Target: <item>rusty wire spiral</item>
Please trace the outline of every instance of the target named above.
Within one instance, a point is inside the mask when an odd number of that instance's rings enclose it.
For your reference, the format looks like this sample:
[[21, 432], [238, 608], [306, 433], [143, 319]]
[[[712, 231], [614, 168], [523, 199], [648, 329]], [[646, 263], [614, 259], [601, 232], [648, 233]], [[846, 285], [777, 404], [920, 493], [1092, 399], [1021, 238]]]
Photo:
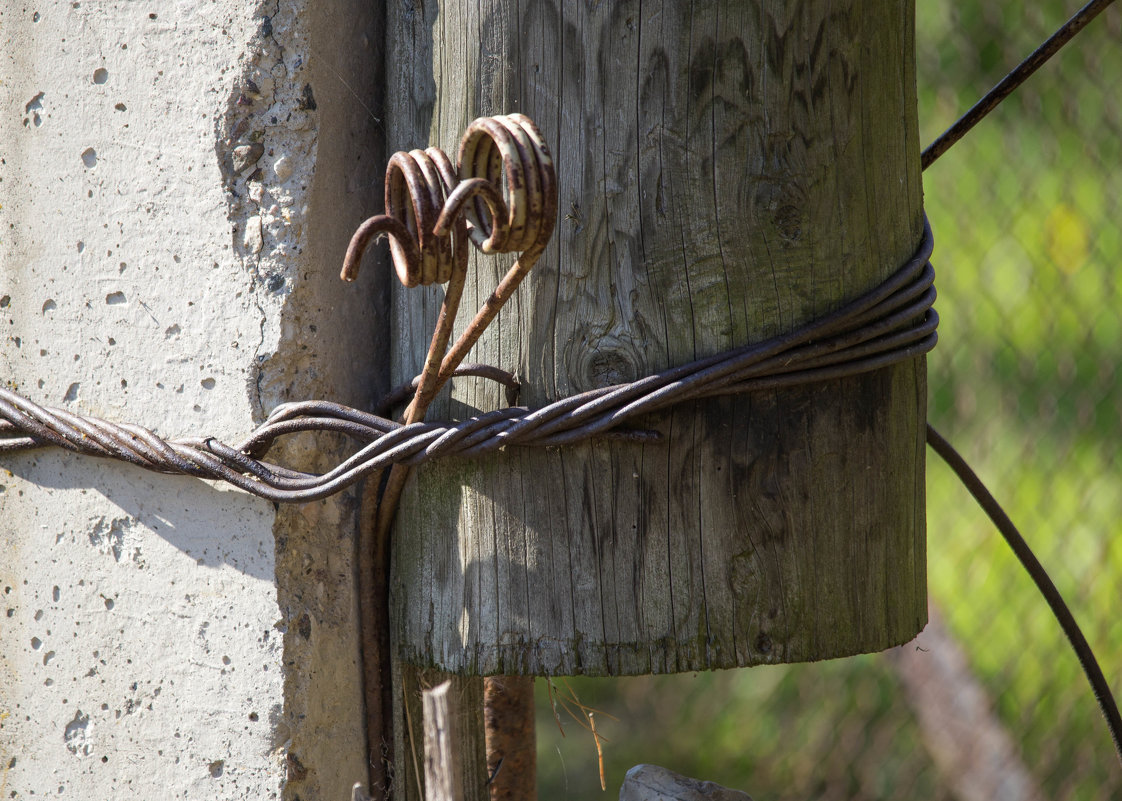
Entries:
[[[469, 126], [460, 143], [457, 173], [446, 154], [436, 148], [394, 154], [387, 168], [384, 213], [364, 221], [351, 239], [340, 277], [354, 280], [365, 248], [382, 234], [389, 238], [393, 266], [404, 287], [448, 283], [428, 353], [412, 399], [404, 413], [406, 428], [421, 424], [429, 404], [543, 252], [553, 230], [557, 207], [557, 189], [551, 156], [537, 127], [527, 117], [516, 114], [476, 120]], [[390, 626], [389, 576], [391, 529], [410, 464], [396, 461], [383, 485], [381, 469], [374, 473], [363, 502], [371, 510], [359, 532], [357, 573], [371, 786], [388, 793], [391, 771], [387, 758], [392, 749], [392, 665], [388, 633]], [[466, 280], [468, 240], [486, 255], [519, 252], [519, 257], [449, 351], [448, 344]]]
[[392, 261], [400, 282], [406, 287], [447, 283], [452, 277], [458, 263], [466, 264], [467, 254], [466, 225], [462, 219], [454, 221], [451, 231], [439, 236], [435, 231], [447, 196], [459, 181], [446, 153], [436, 148], [395, 153], [390, 159], [385, 176], [385, 212], [366, 220], [353, 235], [346, 254], [341, 276], [344, 280], [355, 281], [363, 254], [371, 243], [383, 235], [389, 239]]
[[[405, 287], [449, 283], [413, 402], [405, 412], [406, 423], [421, 420], [425, 409], [542, 253], [554, 229], [557, 207], [557, 185], [551, 155], [539, 130], [529, 118], [520, 114], [478, 118], [468, 126], [459, 146], [457, 171], [444, 151], [437, 148], [395, 153], [386, 168], [384, 213], [367, 219], [352, 236], [340, 275], [346, 281], [356, 280], [364, 251], [383, 235], [390, 241], [391, 260], [399, 280]], [[456, 343], [445, 353], [466, 278], [469, 241], [486, 255], [517, 252], [521, 254]]]
[[[222, 480], [260, 497], [279, 502], [305, 502], [326, 497], [389, 465], [411, 465], [449, 455], [472, 456], [508, 445], [548, 446], [617, 433], [628, 419], [687, 400], [834, 379], [876, 369], [930, 352], [937, 340], [929, 226], [914, 257], [883, 284], [830, 315], [786, 334], [677, 367], [632, 383], [590, 391], [535, 410], [512, 406], [453, 424], [419, 423], [423, 408], [442, 383], [455, 374], [481, 375], [514, 386], [515, 377], [491, 366], [456, 367], [483, 327], [540, 255], [553, 230], [556, 214], [556, 186], [550, 156], [534, 124], [520, 114], [474, 121], [461, 142], [457, 172], [444, 152], [433, 148], [396, 154], [387, 169], [385, 214], [366, 220], [351, 240], [341, 277], [354, 281], [365, 248], [379, 236], [388, 236], [395, 270], [405, 287], [449, 282], [440, 322], [404, 424], [324, 400], [281, 405], [243, 442], [231, 447], [211, 437], [163, 440], [147, 428], [76, 415], [64, 409], [43, 407], [0, 385], [0, 455], [47, 446], [126, 461], [151, 470]], [[1117, 753], [1122, 761], [1122, 715], [1089, 645], [1050, 579], [1010, 520], [962, 458], [929, 424], [926, 441], [944, 458], [991, 517], [1049, 603], [1079, 659], [1105, 717]], [[447, 345], [436, 340], [455, 313], [447, 314], [457, 275], [462, 283], [468, 239], [485, 254], [523, 250], [522, 255], [436, 370], [432, 355]], [[1114, 0], [1090, 0], [1071, 19], [923, 152], [921, 164], [926, 169]], [[309, 474], [261, 461], [275, 440], [286, 433], [339, 431], [369, 444], [323, 475]], [[657, 434], [625, 431], [624, 435], [641, 441]], [[408, 384], [390, 394], [396, 400], [409, 396]]]

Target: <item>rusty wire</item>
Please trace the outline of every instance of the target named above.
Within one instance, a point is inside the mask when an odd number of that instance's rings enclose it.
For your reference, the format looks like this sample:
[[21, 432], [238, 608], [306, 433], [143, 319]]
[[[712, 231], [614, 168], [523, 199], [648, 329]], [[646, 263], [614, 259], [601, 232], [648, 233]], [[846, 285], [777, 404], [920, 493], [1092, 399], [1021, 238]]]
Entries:
[[[340, 277], [355, 280], [364, 250], [379, 236], [388, 236], [395, 272], [406, 287], [448, 282], [449, 286], [422, 374], [390, 394], [378, 410], [385, 411], [414, 394], [403, 423], [324, 400], [279, 405], [260, 428], [234, 447], [211, 437], [164, 440], [147, 428], [77, 415], [64, 409], [39, 406], [0, 385], [0, 455], [52, 445], [83, 454], [119, 459], [151, 470], [225, 481], [250, 493], [277, 502], [306, 502], [326, 497], [387, 466], [403, 468], [445, 456], [471, 457], [507, 446], [557, 446], [593, 437], [621, 436], [640, 442], [659, 438], [656, 432], [620, 428], [631, 419], [687, 400], [836, 379], [869, 371], [929, 352], [937, 342], [930, 227], [925, 219], [923, 240], [912, 259], [884, 283], [830, 315], [787, 334], [725, 352], [636, 381], [582, 393], [535, 410], [513, 406], [449, 424], [419, 422], [434, 394], [454, 375], [476, 375], [505, 383], [509, 402], [517, 394], [518, 378], [495, 367], [459, 364], [544, 249], [556, 221], [556, 185], [548, 152], [534, 124], [521, 115], [475, 120], [460, 145], [458, 174], [447, 155], [435, 148], [395, 154], [387, 168], [385, 213], [364, 222], [351, 240]], [[928, 443], [954, 470], [990, 516], [1047, 599], [1087, 674], [1122, 760], [1122, 718], [1092, 651], [1056, 589], [1010, 520], [964, 461], [929, 424]], [[1092, 0], [921, 153], [921, 169], [929, 167], [1114, 0]], [[261, 460], [278, 437], [304, 431], [336, 431], [368, 444], [324, 474], [305, 473]], [[444, 354], [463, 287], [468, 239], [484, 253], [523, 252], [452, 349]]]
[[[428, 405], [544, 251], [554, 229], [557, 207], [557, 188], [551, 155], [540, 132], [531, 120], [521, 113], [476, 119], [468, 127], [460, 143], [457, 172], [445, 152], [435, 148], [395, 153], [387, 166], [384, 213], [367, 219], [352, 236], [340, 275], [346, 281], [355, 281], [365, 249], [380, 236], [388, 236], [395, 271], [404, 287], [448, 282], [438, 322], [413, 399], [403, 417], [408, 424], [421, 420]], [[521, 253], [517, 260], [449, 351], [447, 346], [466, 277], [469, 239], [483, 254]]]
[[[376, 470], [395, 464], [417, 465], [438, 457], [472, 457], [508, 446], [557, 446], [608, 433], [638, 417], [688, 400], [830, 380], [866, 372], [928, 352], [936, 345], [938, 316], [931, 306], [935, 298], [934, 273], [928, 261], [934, 240], [926, 223], [923, 240], [914, 256], [887, 281], [833, 313], [788, 333], [721, 353], [629, 383], [587, 391], [534, 410], [519, 406], [491, 411], [454, 423], [419, 422], [404, 424], [328, 401], [309, 401], [278, 406], [262, 426], [237, 445], [229, 445], [211, 437], [164, 440], [146, 428], [80, 416], [63, 409], [40, 406], [0, 386], [0, 454], [50, 445], [89, 455], [116, 458], [151, 470], [221, 480], [275, 502], [308, 502], [334, 494]], [[305, 473], [261, 460], [277, 437], [314, 429], [340, 432], [366, 444], [330, 471], [320, 474]], [[624, 430], [624, 435], [645, 442], [658, 436], [650, 432]], [[508, 373], [505, 384], [516, 383]]]
[[[422, 422], [432, 398], [452, 375], [476, 375], [501, 381], [510, 393], [518, 391], [517, 377], [495, 368], [459, 364], [547, 246], [557, 218], [557, 192], [551, 157], [539, 130], [521, 114], [475, 120], [460, 142], [458, 171], [444, 152], [434, 148], [395, 153], [387, 168], [384, 212], [363, 222], [351, 239], [340, 277], [355, 280], [365, 249], [380, 236], [388, 237], [393, 268], [404, 287], [448, 283], [422, 374], [389, 396], [379, 409], [387, 412], [413, 394], [401, 423], [325, 401], [282, 405], [247, 440], [232, 446], [213, 438], [164, 441], [145, 428], [118, 425], [36, 405], [2, 388], [0, 391], [0, 453], [48, 443], [91, 455], [116, 457], [150, 469], [224, 480], [258, 496], [279, 502], [306, 502], [326, 497], [369, 475], [372, 491], [364, 499], [364, 519], [355, 542], [370, 787], [387, 796], [391, 773], [387, 760], [393, 749], [390, 643], [389, 555], [393, 519], [409, 468], [430, 459], [458, 454], [469, 457], [513, 445], [556, 446], [591, 437], [622, 436], [642, 443], [659, 437], [656, 432], [621, 428], [630, 419], [686, 400], [844, 377], [910, 358], [930, 350], [936, 342], [931, 231], [925, 220], [923, 243], [914, 257], [885, 283], [830, 315], [797, 330], [626, 384], [588, 391], [536, 410], [514, 407], [484, 413], [454, 425]], [[311, 429], [340, 432], [366, 444], [331, 470], [318, 476], [263, 461], [276, 437]], [[484, 254], [520, 253], [516, 261], [453, 346], [447, 348], [466, 278], [469, 241]]]
[[[557, 202], [552, 160], [538, 129], [522, 114], [473, 121], [460, 143], [457, 168], [443, 151], [435, 148], [395, 153], [387, 166], [384, 213], [368, 219], [354, 232], [340, 277], [354, 281], [368, 245], [386, 235], [395, 272], [405, 287], [449, 283], [422, 375], [390, 394], [378, 410], [384, 412], [414, 395], [401, 422], [324, 400], [279, 405], [260, 428], [233, 446], [210, 436], [164, 440], [145, 427], [116, 423], [37, 404], [0, 386], [0, 454], [52, 445], [83, 454], [119, 459], [150, 470], [223, 481], [274, 502], [308, 502], [332, 495], [374, 472], [396, 464], [406, 468], [442, 456], [475, 456], [507, 446], [557, 446], [592, 437], [621, 437], [642, 443], [658, 438], [657, 432], [622, 428], [631, 419], [687, 400], [832, 379], [864, 372], [927, 352], [936, 342], [931, 231], [925, 224], [924, 240], [915, 256], [888, 281], [834, 313], [790, 333], [673, 368], [635, 382], [588, 391], [535, 410], [512, 406], [455, 423], [422, 423], [423, 413], [439, 389], [453, 376], [480, 376], [504, 383], [511, 402], [519, 384], [515, 376], [497, 368], [459, 363], [544, 250], [555, 226]], [[303, 431], [336, 431], [365, 444], [325, 474], [314, 474], [263, 461], [276, 438]], [[520, 256], [451, 349], [447, 347], [465, 279], [469, 241], [485, 254], [519, 252]]]
[[[278, 502], [306, 502], [326, 497], [389, 465], [400, 478], [408, 467], [442, 456], [470, 457], [507, 446], [557, 446], [596, 436], [620, 435], [642, 442], [658, 437], [657, 433], [619, 429], [633, 417], [699, 398], [841, 378], [909, 359], [931, 350], [937, 340], [929, 225], [916, 255], [888, 281], [834, 313], [790, 333], [661, 372], [635, 382], [585, 392], [533, 411], [520, 406], [497, 410], [454, 424], [420, 423], [433, 396], [452, 375], [480, 375], [506, 384], [509, 402], [517, 391], [518, 378], [495, 367], [458, 364], [545, 248], [556, 218], [556, 188], [548, 153], [537, 129], [524, 116], [512, 116], [473, 122], [461, 145], [459, 175], [444, 152], [434, 149], [394, 154], [387, 171], [385, 214], [367, 220], [351, 240], [341, 277], [354, 281], [365, 248], [380, 235], [388, 236], [395, 269], [404, 286], [450, 283], [422, 375], [390, 394], [382, 407], [393, 407], [414, 393], [403, 424], [324, 400], [282, 405], [246, 440], [232, 447], [212, 437], [163, 440], [147, 428], [79, 416], [63, 409], [42, 407], [0, 386], [0, 454], [53, 445], [84, 454], [115, 458], [152, 470], [222, 480], [253, 494]], [[954, 469], [1001, 531], [1052, 608], [1088, 677], [1122, 759], [1122, 719], [1093, 653], [1055, 587], [1008, 517], [953, 448], [929, 424], [928, 443]], [[1092, 0], [921, 153], [921, 167], [925, 170], [1113, 1]], [[337, 431], [367, 444], [326, 474], [309, 474], [261, 460], [278, 437], [302, 431]], [[523, 252], [451, 351], [444, 354], [463, 287], [469, 238], [483, 253]]]

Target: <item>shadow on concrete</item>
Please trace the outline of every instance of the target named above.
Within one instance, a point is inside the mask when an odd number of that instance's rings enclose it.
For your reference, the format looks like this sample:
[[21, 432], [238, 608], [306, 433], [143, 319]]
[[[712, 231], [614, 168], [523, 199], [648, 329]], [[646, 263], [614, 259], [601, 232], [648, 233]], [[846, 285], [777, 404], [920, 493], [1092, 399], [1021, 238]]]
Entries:
[[[69, 533], [86, 536], [93, 545], [104, 546], [119, 559], [125, 532], [138, 526], [153, 532], [196, 561], [199, 566], [218, 567], [225, 564], [251, 577], [274, 582], [273, 504], [240, 491], [191, 477], [159, 474], [116, 461], [51, 450], [19, 455], [5, 460], [4, 467], [15, 476], [51, 493], [62, 490], [101, 495], [121, 512], [105, 514], [104, 504], [75, 499], [74, 507], [90, 506], [87, 514], [41, 523], [49, 527], [57, 524], [56, 539]], [[20, 492], [18, 484], [0, 479], [0, 484], [9, 484], [5, 492]]]

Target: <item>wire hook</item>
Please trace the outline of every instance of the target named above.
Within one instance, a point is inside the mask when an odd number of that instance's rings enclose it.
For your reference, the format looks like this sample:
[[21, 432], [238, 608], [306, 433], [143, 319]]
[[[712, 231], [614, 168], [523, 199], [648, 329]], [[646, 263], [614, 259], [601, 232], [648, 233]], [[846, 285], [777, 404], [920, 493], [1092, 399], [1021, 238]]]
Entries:
[[[389, 239], [392, 261], [398, 278], [406, 288], [437, 283], [449, 283], [417, 390], [404, 416], [406, 424], [423, 419], [424, 411], [541, 255], [554, 229], [557, 206], [557, 187], [552, 158], [537, 126], [523, 114], [496, 116], [473, 120], [461, 140], [456, 171], [447, 155], [438, 148], [395, 153], [388, 164], [385, 182], [385, 213], [366, 219], [351, 238], [341, 273], [343, 280], [355, 281], [365, 249], [383, 235]], [[446, 350], [466, 277], [468, 240], [486, 255], [516, 252], [521, 254], [450, 350]]]

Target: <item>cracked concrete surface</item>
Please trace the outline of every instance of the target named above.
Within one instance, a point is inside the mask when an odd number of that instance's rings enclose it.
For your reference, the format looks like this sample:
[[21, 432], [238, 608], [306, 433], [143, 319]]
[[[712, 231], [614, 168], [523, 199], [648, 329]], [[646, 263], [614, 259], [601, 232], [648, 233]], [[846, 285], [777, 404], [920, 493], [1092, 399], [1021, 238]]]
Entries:
[[[104, 3], [0, 4], [0, 381], [38, 402], [151, 428], [162, 435], [212, 435], [232, 441], [250, 430], [278, 403], [316, 396], [360, 406], [385, 386], [382, 365], [344, 355], [384, 352], [384, 300], [371, 282], [345, 287], [335, 278], [350, 229], [380, 206], [380, 125], [377, 118], [380, 22], [364, 4], [194, 2], [140, 5], [122, 0]], [[0, 462], [0, 794], [14, 798], [50, 793], [87, 797], [344, 798], [353, 782], [365, 779], [351, 574], [354, 501], [352, 494], [287, 509], [196, 479], [155, 474], [112, 462], [40, 450]], [[303, 469], [325, 469], [345, 443], [301, 435], [270, 456]]]

